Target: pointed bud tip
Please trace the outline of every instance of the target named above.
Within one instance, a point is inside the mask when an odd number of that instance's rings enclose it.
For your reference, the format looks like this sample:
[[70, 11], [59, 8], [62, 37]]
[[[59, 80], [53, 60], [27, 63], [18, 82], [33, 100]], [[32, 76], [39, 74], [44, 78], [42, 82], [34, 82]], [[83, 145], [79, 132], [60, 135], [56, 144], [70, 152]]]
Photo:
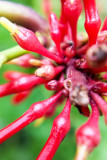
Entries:
[[30, 64], [37, 67], [38, 65], [38, 67], [41, 66], [42, 66], [42, 62], [40, 60], [34, 59], [30, 59], [29, 62]]
[[34, 122], [34, 127], [38, 127], [44, 122], [46, 118], [44, 116], [38, 119]]
[[55, 76], [55, 70], [53, 66], [51, 65], [45, 65], [39, 68], [35, 71], [35, 75], [41, 78], [44, 78], [46, 80], [50, 80], [54, 78]]
[[76, 155], [74, 160], [86, 160], [88, 156], [89, 152], [87, 148], [87, 146], [83, 145], [79, 145], [78, 144], [77, 149]]
[[6, 18], [5, 17], [1, 17], [0, 20], [0, 24], [10, 32], [13, 34], [15, 33], [19, 33], [18, 27], [13, 23]]

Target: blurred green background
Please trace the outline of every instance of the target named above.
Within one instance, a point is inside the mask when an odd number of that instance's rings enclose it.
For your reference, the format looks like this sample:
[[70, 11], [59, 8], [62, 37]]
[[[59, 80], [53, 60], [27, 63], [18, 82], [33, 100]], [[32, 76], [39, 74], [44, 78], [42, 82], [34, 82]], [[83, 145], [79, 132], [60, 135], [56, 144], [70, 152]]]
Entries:
[[[41, 150], [45, 143], [50, 133], [52, 123], [54, 119], [62, 109], [63, 105], [59, 107], [58, 106], [58, 111], [56, 113], [52, 118], [48, 119], [44, 122], [38, 127], [35, 127], [33, 123], [28, 126], [18, 133], [0, 145], [0, 160], [34, 160], [37, 156]], [[47, 98], [51, 95], [52, 95], [52, 92], [46, 91], [44, 87], [40, 86], [33, 90], [32, 94], [22, 103], [18, 106], [14, 106], [11, 102], [11, 97], [13, 96], [8, 96], [0, 99], [0, 128], [2, 128], [10, 123], [16, 119], [20, 116], [28, 109], [31, 104], [37, 101], [43, 100]], [[75, 107], [72, 108], [71, 117], [71, 129], [61, 144], [53, 159], [54, 160], [73, 160], [76, 151], [75, 132], [77, 128], [87, 120], [86, 118], [79, 114]], [[100, 128], [102, 137], [100, 145], [93, 151], [89, 158], [89, 160], [103, 160], [107, 159], [107, 139], [106, 137], [107, 133], [107, 129], [104, 123], [103, 118], [102, 116], [100, 119]], [[15, 45], [16, 43], [11, 37], [8, 31], [6, 31], [1, 25], [0, 28], [0, 51], [11, 47]], [[41, 10], [41, 4], [42, 0], [12, 0], [10, 1], [15, 2], [26, 5], [31, 7], [42, 15], [44, 14]], [[2, 84], [6, 82], [7, 81], [3, 79], [3, 72], [7, 70], [15, 70], [25, 72], [30, 72], [30, 70], [26, 69], [16, 66], [8, 64], [6, 64], [1, 68], [0, 73], [1, 77], [0, 78], [0, 84]], [[106, 14], [107, 14], [105, 6], [107, 6], [107, 2], [104, 1], [106, 0], [98, 0], [98, 5], [100, 16], [102, 17], [102, 21], [103, 21]], [[53, 0], [54, 12], [59, 16], [60, 5], [59, 1], [55, 0]], [[78, 27], [79, 32], [84, 30], [84, 14], [80, 17]]]

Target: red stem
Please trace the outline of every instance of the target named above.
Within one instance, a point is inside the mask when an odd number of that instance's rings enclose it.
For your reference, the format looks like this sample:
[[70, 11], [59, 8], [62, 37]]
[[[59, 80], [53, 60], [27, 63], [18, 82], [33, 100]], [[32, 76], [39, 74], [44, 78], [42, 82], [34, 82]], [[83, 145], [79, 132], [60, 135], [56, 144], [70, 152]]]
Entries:
[[57, 66], [59, 67], [55, 67], [55, 75], [57, 75], [64, 70], [65, 66]]
[[35, 34], [36, 33], [34, 33], [31, 31], [27, 29], [19, 27], [21, 28], [19, 28], [19, 32], [18, 34], [14, 34], [14, 37], [19, 45], [26, 50], [30, 51], [35, 52], [51, 59], [57, 62], [58, 63], [62, 63], [63, 61], [63, 59], [47, 50], [39, 41]]
[[102, 97], [98, 95], [98, 94], [91, 91], [90, 93], [92, 98], [93, 98], [95, 102], [98, 106], [102, 112], [104, 116], [104, 119], [107, 126], [107, 103], [101, 98]]
[[11, 94], [22, 92], [30, 89], [37, 85], [38, 85], [42, 84], [46, 82], [44, 79], [37, 77], [34, 75], [25, 75], [27, 76], [22, 76], [17, 79], [14, 80], [8, 83], [1, 85], [0, 86], [0, 97], [1, 97]]
[[107, 70], [107, 65], [101, 68], [95, 68], [97, 69], [94, 68], [90, 71], [93, 73], [95, 73], [106, 72]]
[[98, 93], [107, 93], [107, 83], [99, 82], [100, 83], [96, 83], [92, 88], [92, 90]]
[[100, 140], [100, 135], [98, 123], [99, 119], [99, 112], [98, 108], [95, 103], [95, 102], [91, 100], [92, 113], [90, 117], [87, 122], [78, 129], [76, 133], [76, 137], [78, 146], [83, 146], [81, 145], [85, 146], [84, 145], [86, 146], [88, 152], [90, 152], [99, 144]]
[[44, 116], [47, 118], [51, 117], [51, 115], [52, 117], [55, 112], [59, 104], [63, 103], [65, 99], [62, 95], [62, 97], [56, 101], [57, 102], [53, 104], [46, 112]]
[[60, 56], [62, 56], [62, 54], [60, 46], [61, 39], [61, 35], [59, 27], [59, 23], [56, 15], [57, 14], [51, 13], [49, 17], [50, 26], [50, 30], [51, 36], [56, 45], [59, 55]]
[[26, 54], [24, 55], [14, 59], [11, 61], [10, 62], [10, 63], [15, 64], [19, 66], [26, 67], [24, 68], [29, 68], [33, 66], [28, 62], [32, 59], [36, 59], [36, 57], [35, 57], [31, 54]]
[[[6, 71], [4, 74], [4, 76], [6, 79], [12, 81], [10, 80], [15, 80], [23, 76], [26, 76], [28, 74], [24, 73], [15, 71]], [[30, 75], [28, 75], [28, 76], [29, 76]]]
[[70, 129], [70, 116], [71, 104], [69, 100], [67, 100], [66, 104], [63, 110], [55, 120], [54, 120], [50, 135], [45, 145], [39, 155], [36, 160], [51, 160], [56, 152], [59, 146], [63, 139]]
[[39, 102], [37, 102], [31, 105], [31, 106], [22, 116], [12, 123], [4, 128], [0, 130], [0, 143], [4, 142], [4, 141], [12, 136], [19, 131], [25, 127], [30, 123], [35, 120], [43, 116], [51, 105], [57, 101], [61, 96], [62, 95], [62, 91], [59, 91], [58, 93], [46, 100]]
[[12, 101], [15, 105], [19, 104], [20, 103], [28, 97], [31, 92], [31, 90], [27, 90], [29, 91], [25, 91], [17, 94], [13, 96]]
[[67, 20], [64, 13], [64, 2], [67, 0], [61, 0], [61, 13], [60, 18], [59, 27], [61, 34], [61, 42], [62, 42], [64, 37], [67, 33], [68, 28], [67, 21]]
[[73, 41], [74, 41], [75, 46], [76, 48], [77, 38], [76, 39], [77, 32], [77, 22], [82, 10], [82, 5], [80, 0], [75, 0], [71, 2], [70, 0], [66, 0], [64, 4], [64, 11], [66, 18], [67, 18], [71, 28]]

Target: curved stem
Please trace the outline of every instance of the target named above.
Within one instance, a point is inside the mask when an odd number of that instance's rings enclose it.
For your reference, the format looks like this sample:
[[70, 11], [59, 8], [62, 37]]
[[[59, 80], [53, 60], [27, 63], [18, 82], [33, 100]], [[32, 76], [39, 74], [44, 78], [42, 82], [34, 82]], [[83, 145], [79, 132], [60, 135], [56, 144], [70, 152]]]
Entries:
[[3, 51], [0, 52], [0, 67], [5, 63], [11, 60], [21, 56], [28, 53], [29, 51], [23, 49], [19, 46], [18, 45], [9, 49], [7, 49]]
[[35, 120], [43, 116], [51, 105], [52, 105], [61, 97], [62, 93], [62, 91], [60, 91], [53, 96], [46, 100], [39, 102], [37, 102], [31, 105], [31, 107], [19, 118], [15, 121], [4, 128], [0, 130], [0, 143], [4, 142], [5, 140], [9, 138], [22, 129]]

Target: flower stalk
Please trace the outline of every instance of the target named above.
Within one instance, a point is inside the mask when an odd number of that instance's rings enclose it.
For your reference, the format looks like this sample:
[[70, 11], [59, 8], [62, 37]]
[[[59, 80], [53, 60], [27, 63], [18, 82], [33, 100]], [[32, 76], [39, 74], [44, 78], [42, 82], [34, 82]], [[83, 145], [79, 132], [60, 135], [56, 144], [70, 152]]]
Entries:
[[46, 100], [39, 102], [37, 102], [31, 105], [31, 106], [22, 116], [12, 123], [6, 127], [0, 130], [0, 143], [2, 143], [7, 139], [11, 137], [13, 135], [19, 131], [23, 128], [25, 127], [33, 121], [43, 116], [46, 112], [49, 107], [54, 103], [55, 103], [55, 101], [61, 97], [62, 93], [62, 91], [60, 91], [55, 95]]
[[54, 120], [50, 135], [45, 145], [42, 150], [38, 156], [36, 160], [42, 160], [45, 156], [45, 159], [50, 160], [52, 159], [60, 144], [63, 139], [70, 129], [70, 116], [71, 104], [69, 100], [67, 100], [66, 104], [63, 110], [55, 120]]
[[100, 135], [98, 123], [99, 119], [99, 112], [97, 107], [94, 101], [91, 101], [92, 111], [91, 117], [90, 117], [88, 121], [77, 130], [76, 134], [77, 148], [77, 152], [75, 160], [86, 160], [89, 153], [92, 152], [93, 149], [99, 144], [100, 140]]
[[13, 59], [21, 56], [28, 53], [29, 51], [23, 49], [19, 46], [16, 46], [11, 48], [0, 52], [0, 67], [5, 63], [11, 60], [13, 60]]

